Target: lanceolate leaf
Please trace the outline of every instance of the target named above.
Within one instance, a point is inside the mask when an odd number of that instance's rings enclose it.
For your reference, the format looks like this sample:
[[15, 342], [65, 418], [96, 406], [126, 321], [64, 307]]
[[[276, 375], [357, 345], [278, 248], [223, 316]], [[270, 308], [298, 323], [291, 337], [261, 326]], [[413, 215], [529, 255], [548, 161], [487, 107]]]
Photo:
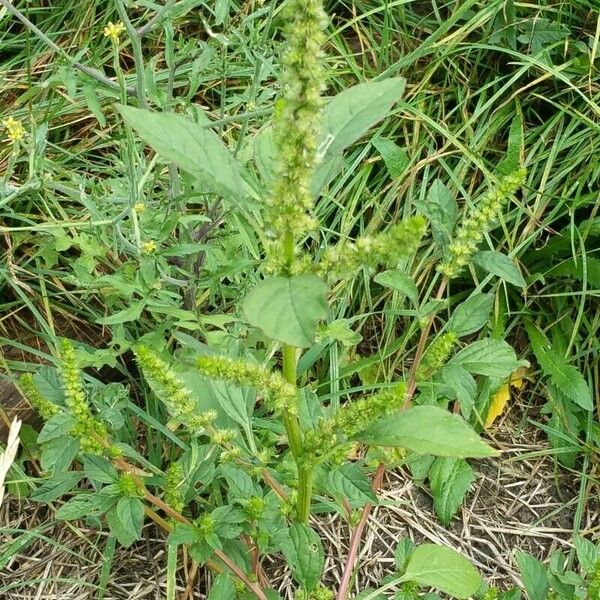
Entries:
[[327, 312], [326, 295], [327, 287], [319, 278], [312, 274], [304, 274], [288, 278], [276, 277], [263, 280], [245, 298], [243, 306], [246, 317], [251, 324], [259, 328], [272, 339], [298, 347], [309, 347], [314, 340], [318, 322], [325, 317]]
[[588, 386], [583, 376], [576, 367], [567, 363], [564, 357], [552, 349], [536, 353], [536, 357], [545, 374], [549, 376], [551, 381], [569, 398], [583, 409], [588, 410], [593, 410], [593, 404], [591, 394]]
[[542, 333], [537, 330], [533, 324], [526, 322], [526, 329], [536, 358], [543, 372], [560, 391], [572, 401], [585, 410], [593, 410], [593, 403], [589, 388], [583, 376], [576, 367], [568, 363], [564, 356], [552, 349]]
[[516, 286], [521, 287], [525, 287], [526, 283], [517, 265], [507, 256], [499, 252], [493, 251], [482, 251], [473, 256], [473, 261], [491, 274], [495, 275]]
[[212, 131], [183, 116], [171, 113], [158, 113], [117, 104], [118, 110], [124, 119], [140, 136], [148, 144], [161, 155], [200, 180], [206, 185], [207, 191], [238, 201], [242, 200], [246, 194], [244, 181], [242, 177], [243, 166], [231, 154], [217, 135]]
[[432, 586], [451, 596], [462, 600], [468, 598], [476, 593], [482, 582], [482, 578], [478, 572], [468, 560], [458, 553], [448, 548], [431, 544], [424, 544], [417, 547], [411, 556], [402, 581], [415, 581], [423, 586]]
[[374, 125], [389, 114], [393, 106], [401, 97], [405, 87], [405, 79], [398, 77], [378, 82], [370, 82], [358, 84], [343, 91], [333, 98], [327, 105], [324, 112], [320, 152], [325, 155], [335, 156], [355, 142]]
[[358, 440], [373, 445], [399, 447], [419, 453], [439, 456], [470, 457], [494, 456], [497, 452], [485, 443], [469, 426], [461, 417], [435, 406], [416, 406], [409, 409], [384, 418], [374, 424], [356, 436]]

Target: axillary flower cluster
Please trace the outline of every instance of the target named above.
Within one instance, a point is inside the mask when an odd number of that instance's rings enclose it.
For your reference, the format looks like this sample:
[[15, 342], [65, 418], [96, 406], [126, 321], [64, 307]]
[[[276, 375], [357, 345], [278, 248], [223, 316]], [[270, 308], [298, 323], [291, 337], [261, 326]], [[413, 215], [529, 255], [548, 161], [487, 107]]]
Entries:
[[17, 120], [10, 116], [2, 121], [2, 124], [5, 129], [8, 136], [10, 142], [14, 144], [22, 140], [25, 136], [25, 130], [21, 121]]

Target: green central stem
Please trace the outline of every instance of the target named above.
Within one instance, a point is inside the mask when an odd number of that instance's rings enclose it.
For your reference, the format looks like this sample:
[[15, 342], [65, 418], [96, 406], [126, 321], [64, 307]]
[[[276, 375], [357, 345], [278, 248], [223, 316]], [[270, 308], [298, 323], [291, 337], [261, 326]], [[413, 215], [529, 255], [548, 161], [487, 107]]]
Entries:
[[[303, 442], [299, 420], [296, 414], [286, 410], [282, 414], [290, 449], [296, 463], [298, 471], [298, 483], [297, 516], [301, 522], [307, 523], [309, 519], [313, 480], [313, 473], [311, 469], [302, 464]], [[288, 344], [284, 344], [282, 348], [283, 366], [283, 376], [289, 384], [297, 388], [297, 361], [296, 348]], [[289, 231], [285, 235], [284, 248], [286, 261], [289, 268], [294, 260], [295, 242], [293, 233]]]

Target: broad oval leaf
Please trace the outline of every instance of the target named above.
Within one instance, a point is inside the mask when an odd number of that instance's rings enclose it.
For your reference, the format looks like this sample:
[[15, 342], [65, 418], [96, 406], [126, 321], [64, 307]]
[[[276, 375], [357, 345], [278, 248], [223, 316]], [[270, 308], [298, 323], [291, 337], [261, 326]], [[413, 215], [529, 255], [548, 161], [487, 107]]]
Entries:
[[432, 544], [424, 544], [417, 547], [411, 555], [402, 581], [415, 581], [423, 586], [432, 586], [451, 596], [461, 600], [469, 598], [477, 592], [482, 582], [481, 576], [472, 564], [460, 554], [449, 548]]
[[297, 582], [308, 590], [312, 590], [319, 582], [324, 564], [324, 550], [319, 536], [309, 527], [302, 523], [295, 523], [288, 529], [288, 535], [280, 537], [279, 544], [286, 557], [288, 564], [292, 567], [294, 578]]
[[459, 365], [471, 373], [482, 375], [490, 377], [505, 378], [515, 371], [519, 366], [528, 366], [528, 361], [518, 360], [514, 351], [510, 345], [504, 341], [487, 338], [475, 342], [467, 346], [457, 353], [447, 364]]
[[117, 109], [124, 119], [140, 136], [148, 144], [161, 155], [203, 182], [209, 191], [229, 199], [240, 201], [246, 196], [245, 184], [242, 177], [243, 167], [231, 154], [218, 136], [211, 130], [183, 116], [171, 113], [158, 113], [123, 105], [117, 105]]
[[313, 274], [303, 274], [289, 278], [277, 277], [266, 279], [256, 285], [246, 297], [243, 304], [244, 313], [249, 322], [260, 329], [272, 339], [298, 347], [309, 347], [314, 340], [318, 322], [326, 317], [327, 311], [326, 295], [327, 285]]
[[494, 299], [493, 294], [475, 293], [456, 307], [448, 323], [448, 328], [460, 337], [472, 334], [480, 330], [488, 322]]
[[436, 406], [416, 406], [381, 419], [355, 437], [360, 441], [379, 446], [401, 447], [414, 452], [439, 456], [451, 456], [461, 458], [494, 456], [498, 453], [483, 441], [460, 416], [451, 413]]

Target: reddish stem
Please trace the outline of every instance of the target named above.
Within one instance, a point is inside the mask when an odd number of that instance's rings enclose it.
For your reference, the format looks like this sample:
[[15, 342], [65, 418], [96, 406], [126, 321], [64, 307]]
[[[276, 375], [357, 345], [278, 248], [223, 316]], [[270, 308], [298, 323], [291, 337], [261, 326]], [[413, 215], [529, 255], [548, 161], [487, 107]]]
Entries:
[[[372, 504], [366, 504], [364, 508], [359, 522], [356, 528], [352, 533], [349, 550], [336, 600], [345, 600], [353, 571], [357, 553], [362, 535], [372, 508]], [[373, 481], [373, 489], [376, 494], [381, 486], [385, 470], [385, 465], [380, 462]]]

